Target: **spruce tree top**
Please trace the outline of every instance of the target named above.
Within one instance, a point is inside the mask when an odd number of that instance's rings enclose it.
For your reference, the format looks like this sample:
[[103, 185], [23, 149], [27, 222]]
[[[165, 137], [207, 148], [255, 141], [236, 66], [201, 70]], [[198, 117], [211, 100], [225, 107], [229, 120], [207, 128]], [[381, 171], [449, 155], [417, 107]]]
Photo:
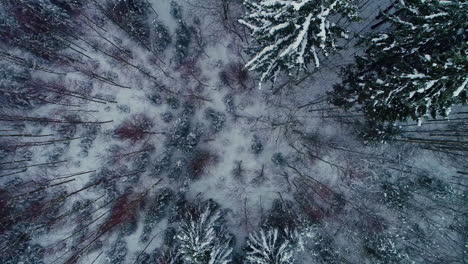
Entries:
[[343, 83], [335, 87], [335, 91], [332, 95], [334, 104], [349, 108], [357, 104], [361, 105], [368, 118], [378, 121], [405, 121], [409, 118], [420, 121], [425, 117], [447, 116], [452, 105], [467, 103], [468, 63], [467, 35], [468, 23], [466, 16], [468, 1], [410, 0], [400, 0], [396, 5], [396, 10], [386, 18], [390, 23], [390, 27], [384, 32], [372, 35], [364, 39], [363, 43], [367, 48], [364, 55], [357, 57], [355, 66], [345, 70]]
[[295, 75], [300, 71], [305, 70], [312, 61], [316, 68], [320, 66], [320, 55], [326, 56], [338, 48], [337, 40], [341, 38], [347, 38], [346, 31], [331, 20], [332, 16], [340, 15], [350, 18], [357, 18], [356, 7], [352, 4], [352, 0], [288, 0], [245, 0], [244, 3], [248, 11], [246, 16], [239, 21], [249, 29], [256, 44], [247, 51], [254, 57], [245, 66], [250, 70], [258, 71], [261, 75], [260, 83], [275, 79], [278, 73], [282, 71], [289, 75]]

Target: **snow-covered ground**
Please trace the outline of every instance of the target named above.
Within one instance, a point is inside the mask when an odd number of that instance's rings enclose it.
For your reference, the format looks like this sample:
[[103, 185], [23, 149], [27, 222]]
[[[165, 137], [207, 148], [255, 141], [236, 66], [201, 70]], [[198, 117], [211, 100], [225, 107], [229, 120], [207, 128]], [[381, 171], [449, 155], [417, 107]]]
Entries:
[[[321, 229], [321, 240], [309, 241], [299, 263], [311, 263], [317, 244], [330, 245], [340, 257], [329, 263], [386, 263], [374, 261], [378, 253], [367, 253], [361, 245], [375, 234], [382, 234], [383, 240], [397, 237], [394, 252], [410, 247], [409, 242], [426, 247], [407, 253], [418, 263], [424, 263], [422, 256], [441, 254], [454, 259], [463, 253], [462, 236], [458, 226], [464, 205], [459, 203], [459, 195], [466, 190], [457, 171], [466, 170], [465, 157], [455, 158], [420, 148], [418, 144], [395, 142], [391, 144], [365, 143], [356, 134], [354, 121], [359, 120], [359, 113], [346, 113], [330, 106], [324, 98], [339, 78], [340, 67], [352, 62], [352, 55], [359, 51], [348, 45], [346, 49], [324, 60], [320, 69], [300, 81], [281, 80], [272, 87], [264, 84], [262, 90], [257, 89], [258, 77], [242, 71], [236, 76], [237, 65], [243, 65], [248, 58], [242, 51], [248, 44], [240, 25], [235, 25], [239, 35], [231, 33], [234, 17], [223, 22], [221, 1], [178, 0], [182, 16], [174, 15], [174, 6], [170, 0], [148, 0], [153, 9], [149, 14], [149, 23], [156, 21], [166, 26], [172, 41], [164, 51], [153, 54], [104, 16], [92, 1], [83, 13], [88, 19], [80, 19], [80, 38], [73, 41], [80, 53], [67, 48], [64, 53], [80, 61], [72, 65], [49, 64], [44, 60], [34, 60], [38, 65], [67, 73], [63, 75], [32, 71], [32, 80], [44, 82], [50, 93], [46, 100], [54, 100], [54, 84], [61, 85], [74, 96], [61, 95], [59, 104], [43, 104], [30, 110], [2, 109], [2, 115], [51, 118], [61, 122], [1, 122], [1, 133], [52, 135], [38, 138], [2, 139], [2, 144], [26, 145], [2, 157], [1, 190], [20, 204], [40, 193], [39, 205], [55, 207], [56, 212], [27, 227], [31, 242], [43, 247], [43, 263], [65, 263], [76, 256], [77, 263], [155, 263], [141, 260], [143, 254], [167, 250], [167, 230], [178, 227], [177, 201], [196, 202], [212, 199], [222, 209], [227, 231], [235, 236], [235, 254], [240, 256], [248, 234], [259, 229], [271, 212], [272, 204], [280, 202], [284, 209], [303, 210]], [[388, 6], [389, 1], [362, 2], [361, 12], [366, 19], [349, 27], [355, 33], [367, 28], [373, 23], [371, 15]], [[145, 219], [162, 190], [171, 190], [171, 199], [153, 226], [145, 231]], [[449, 195], [442, 194], [435, 199], [433, 190], [415, 186], [423, 176], [441, 181], [454, 191]], [[123, 200], [131, 216], [120, 218], [125, 224], [103, 231], [116, 216], [119, 202]], [[177, 48], [182, 22], [191, 28], [189, 46]], [[428, 122], [421, 127], [411, 126], [407, 130], [445, 127]], [[9, 49], [9, 53], [23, 57], [32, 56], [18, 49]], [[241, 14], [240, 5], [231, 3], [232, 16]], [[70, 139], [64, 141], [27, 144], [31, 142]], [[398, 236], [408, 236], [412, 239], [402, 243]], [[126, 130], [132, 124], [144, 131]], [[390, 191], [404, 189], [405, 197]], [[109, 123], [84, 124], [76, 120]], [[86, 75], [83, 68], [101, 77]], [[87, 202], [93, 203], [85, 209], [79, 209]], [[233, 79], [223, 78], [223, 74], [234, 75]], [[28, 211], [35, 206], [24, 202]], [[42, 186], [47, 189], [28, 194]], [[27, 168], [23, 172], [23, 166], [46, 164]], [[380, 187], [388, 183], [387, 193]], [[100, 77], [112, 79], [114, 85]], [[7, 163], [26, 159], [26, 162]], [[301, 204], [300, 197], [308, 199]]]

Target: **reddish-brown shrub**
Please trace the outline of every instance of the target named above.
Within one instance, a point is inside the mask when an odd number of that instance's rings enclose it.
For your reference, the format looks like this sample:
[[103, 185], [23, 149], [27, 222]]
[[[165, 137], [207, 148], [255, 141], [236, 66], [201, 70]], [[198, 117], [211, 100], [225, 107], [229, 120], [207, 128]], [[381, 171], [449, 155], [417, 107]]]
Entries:
[[35, 202], [28, 206], [20, 216], [20, 217], [21, 218], [16, 220], [24, 221], [33, 222], [40, 217], [44, 215], [47, 209], [49, 209], [47, 202], [43, 202], [41, 201], [39, 202]]
[[376, 233], [380, 233], [386, 229], [386, 226], [383, 218], [375, 215], [364, 215], [364, 218], [362, 222], [361, 220], [362, 228], [367, 232]]
[[220, 72], [219, 77], [222, 83], [234, 89], [239, 89], [245, 91], [250, 90], [254, 87], [251, 82], [251, 78], [247, 69], [245, 68], [243, 63], [239, 62], [234, 62], [227, 65], [224, 70]]
[[154, 124], [148, 117], [142, 114], [135, 115], [130, 119], [125, 121], [115, 130], [115, 134], [118, 138], [122, 139], [126, 139], [134, 141], [138, 141], [144, 139], [147, 135], [152, 133], [151, 130]]
[[309, 220], [313, 222], [318, 222], [324, 219], [327, 215], [323, 208], [318, 207], [320, 206], [312, 205], [307, 205], [309, 206], [305, 206], [304, 211]]
[[336, 193], [327, 186], [327, 185], [317, 182], [310, 184], [312, 185], [316, 195], [320, 198], [318, 199], [322, 199], [329, 202], [330, 201], [334, 198], [335, 194]]
[[53, 21], [48, 21], [46, 17], [42, 13], [35, 10], [29, 5], [21, 4], [17, 4], [19, 5], [13, 6], [12, 10], [13, 15], [17, 20], [21, 26], [22, 29], [27, 32], [36, 34], [39, 33], [44, 33], [42, 34], [48, 33], [52, 30], [52, 26], [50, 23]]
[[201, 77], [202, 71], [196, 59], [190, 58], [185, 60], [180, 64], [180, 65], [177, 70], [181, 73], [181, 77], [185, 79], [196, 78]]
[[193, 179], [197, 179], [206, 172], [207, 168], [217, 162], [218, 158], [216, 155], [208, 151], [201, 151], [196, 153], [195, 153], [193, 157], [189, 162], [188, 168], [189, 170], [189, 174]]
[[110, 217], [101, 225], [100, 230], [103, 233], [111, 231], [114, 228], [123, 224], [130, 223], [137, 220], [138, 209], [144, 204], [144, 196], [140, 194], [136, 195], [131, 195], [130, 193], [126, 193], [117, 199], [112, 208]]
[[296, 188], [297, 197], [301, 198], [297, 200], [300, 204], [304, 213], [310, 220], [315, 222], [323, 220], [325, 218], [336, 216], [342, 211], [346, 204], [346, 201], [343, 196], [326, 185], [317, 181], [299, 178], [293, 180], [294, 185]]

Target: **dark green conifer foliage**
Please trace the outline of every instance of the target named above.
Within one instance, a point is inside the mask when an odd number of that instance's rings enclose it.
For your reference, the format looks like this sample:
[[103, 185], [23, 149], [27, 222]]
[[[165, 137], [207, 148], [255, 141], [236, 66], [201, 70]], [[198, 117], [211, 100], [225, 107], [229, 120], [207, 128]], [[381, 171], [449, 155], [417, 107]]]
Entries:
[[261, 73], [260, 83], [270, 80], [274, 80], [280, 71], [289, 75], [295, 75], [301, 71], [307, 70], [308, 65], [313, 63], [315, 67], [320, 67], [320, 57], [328, 55], [339, 48], [338, 40], [347, 38], [346, 30], [337, 23], [339, 17], [345, 17], [351, 19], [357, 19], [357, 9], [352, 0], [330, 0], [318, 1], [314, 0], [296, 1], [268, 0], [257, 1], [245, 0], [244, 4], [248, 12], [246, 16], [238, 22], [243, 24], [251, 31], [251, 35], [255, 43], [248, 51], [253, 57], [245, 66], [250, 70]]
[[399, 2], [395, 12], [387, 17], [390, 26], [386, 32], [371, 35], [363, 39], [361, 44], [366, 47], [365, 54], [357, 57], [355, 65], [343, 71], [343, 82], [335, 86], [332, 96], [332, 103], [347, 109], [359, 105], [369, 119], [381, 122], [405, 121], [409, 119], [421, 121], [425, 117], [447, 116], [453, 104], [466, 104], [468, 99], [466, 88], [468, 80], [468, 41], [466, 12], [468, 5], [467, 1], [405, 0]]

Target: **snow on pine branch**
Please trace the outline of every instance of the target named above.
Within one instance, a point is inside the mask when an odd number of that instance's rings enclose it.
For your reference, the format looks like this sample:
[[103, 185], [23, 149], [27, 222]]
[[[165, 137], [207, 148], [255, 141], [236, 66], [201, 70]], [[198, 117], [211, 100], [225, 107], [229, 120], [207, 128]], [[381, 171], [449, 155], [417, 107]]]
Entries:
[[355, 66], [345, 70], [343, 85], [337, 85], [333, 95], [335, 104], [348, 107], [357, 104], [362, 105], [368, 117], [376, 120], [392, 122], [405, 121], [409, 118], [419, 122], [424, 118], [442, 116], [447, 117], [453, 104], [466, 104], [468, 100], [466, 89], [467, 81], [468, 57], [466, 37], [467, 24], [465, 11], [468, 3], [460, 1], [446, 2], [442, 4], [437, 0], [424, 1], [420, 0], [401, 0], [396, 6], [397, 12], [386, 17], [393, 30], [391, 34], [377, 33], [368, 36], [363, 40], [367, 45], [365, 55], [357, 58]]
[[268, 264], [272, 263], [281, 264], [291, 264], [294, 262], [292, 246], [288, 240], [282, 239], [278, 233], [278, 229], [273, 230], [266, 230], [268, 231], [261, 230], [257, 233], [250, 234], [247, 242], [249, 250], [247, 254], [247, 259], [250, 263], [261, 264]]
[[296, 261], [299, 254], [305, 250], [304, 244], [317, 239], [317, 229], [313, 226], [303, 226], [293, 230], [287, 229], [279, 230], [275, 228], [265, 230], [261, 229], [260, 231], [249, 234], [247, 242], [247, 253], [246, 257], [247, 263], [256, 264], [290, 264], [297, 263]]
[[311, 0], [284, 1], [278, 0], [265, 0], [261, 1], [245, 0], [244, 3], [248, 11], [245, 17], [238, 21], [250, 30], [255, 43], [248, 51], [252, 55], [252, 59], [245, 65], [249, 70], [261, 73], [260, 84], [268, 80], [274, 80], [278, 72], [284, 72], [289, 75], [303, 70], [307, 70], [307, 66], [312, 62], [316, 68], [320, 66], [320, 55], [326, 56], [337, 48], [336, 43], [337, 39], [346, 37], [346, 30], [333, 22], [331, 17], [343, 16], [352, 19], [357, 18], [357, 10], [351, 0], [327, 0], [323, 1]]
[[222, 219], [220, 212], [209, 207], [208, 207], [199, 215], [190, 213], [187, 217], [180, 225], [180, 231], [177, 237], [177, 239], [180, 245], [179, 251], [186, 263], [197, 264], [227, 264], [231, 262], [231, 255], [232, 249], [229, 245], [229, 239], [225, 237], [224, 229], [221, 227], [220, 223]]

